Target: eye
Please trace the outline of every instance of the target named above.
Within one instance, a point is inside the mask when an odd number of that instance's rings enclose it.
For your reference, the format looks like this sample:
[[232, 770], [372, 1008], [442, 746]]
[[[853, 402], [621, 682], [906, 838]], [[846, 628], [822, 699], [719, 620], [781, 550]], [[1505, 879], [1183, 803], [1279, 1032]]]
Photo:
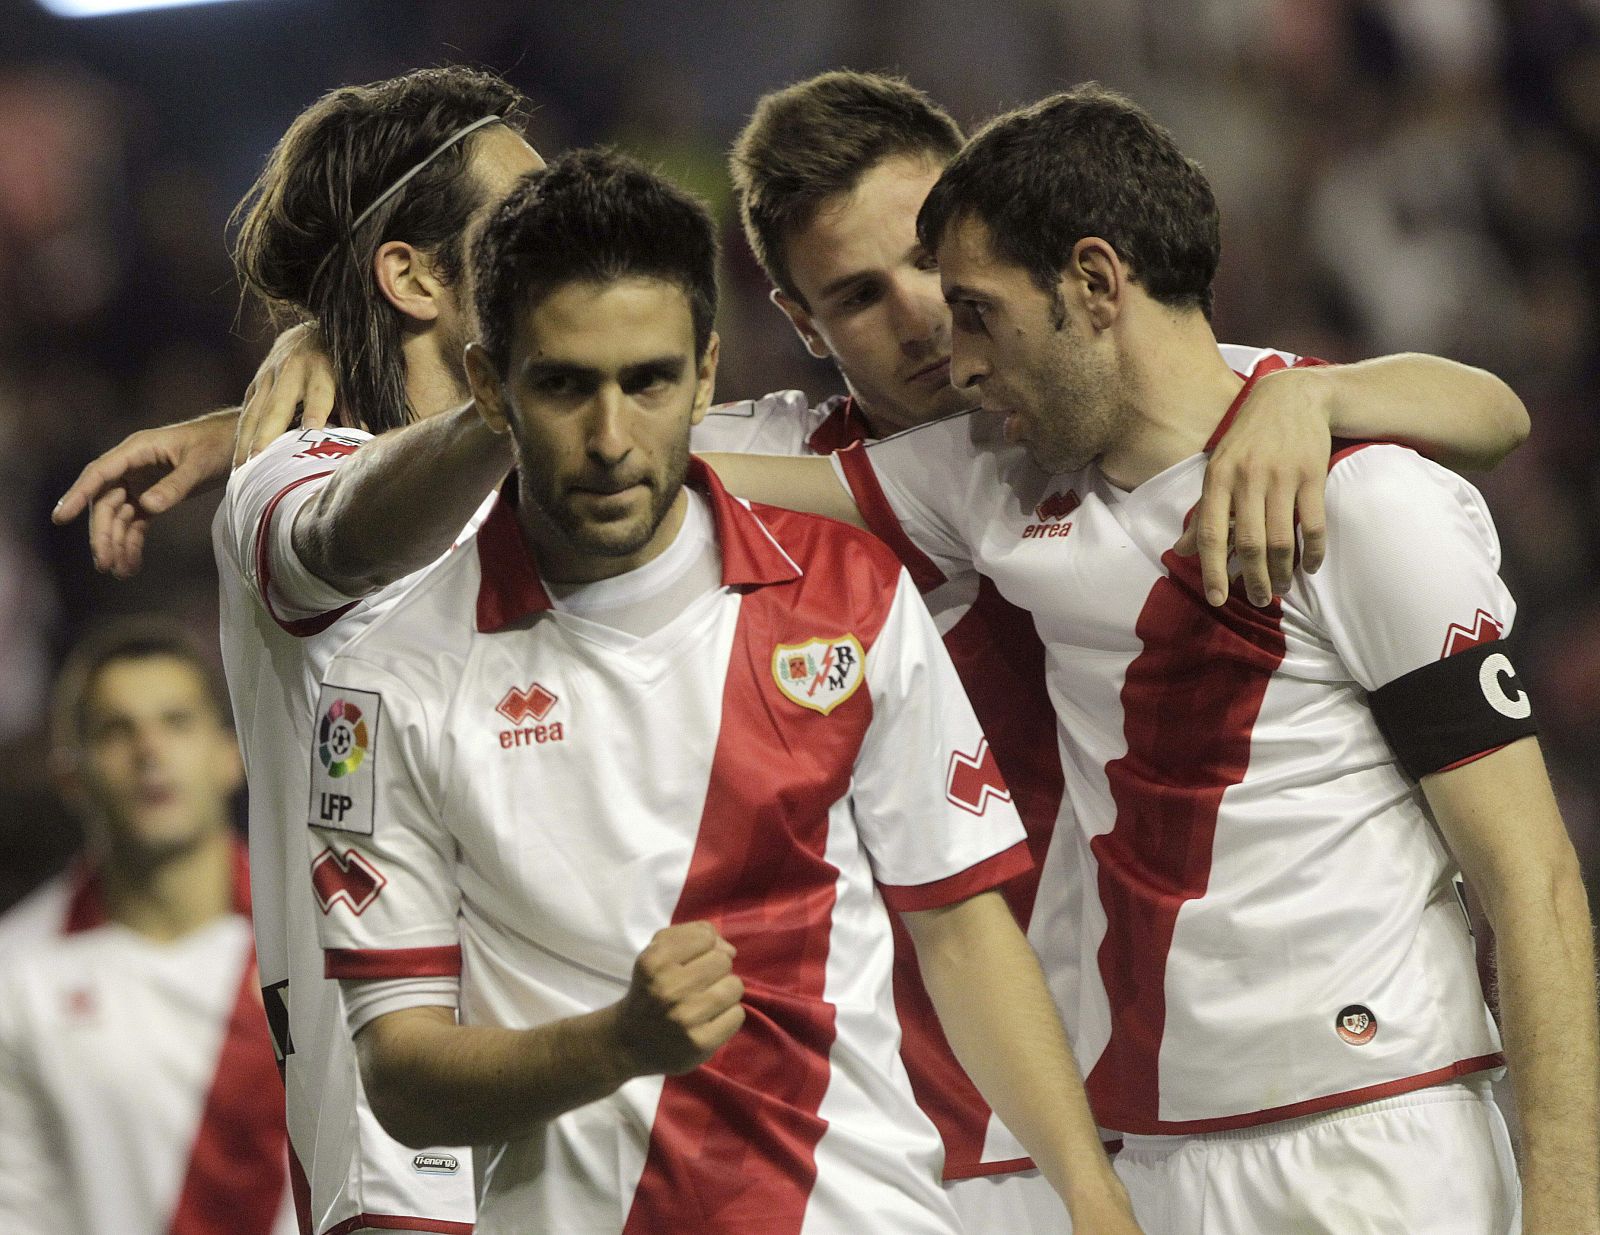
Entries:
[[537, 394], [548, 397], [560, 397], [576, 393], [577, 387], [576, 380], [572, 375], [556, 373], [538, 379], [534, 384], [534, 390]]
[[952, 320], [957, 329], [969, 333], [986, 332], [985, 315], [988, 307], [980, 302], [964, 299], [951, 302]]
[[936, 272], [939, 268], [938, 260], [934, 254], [924, 252], [919, 254], [914, 264], [919, 271], [928, 272]]
[[847, 310], [864, 308], [873, 303], [879, 298], [879, 289], [877, 285], [869, 282], [856, 285], [839, 301], [840, 307]]

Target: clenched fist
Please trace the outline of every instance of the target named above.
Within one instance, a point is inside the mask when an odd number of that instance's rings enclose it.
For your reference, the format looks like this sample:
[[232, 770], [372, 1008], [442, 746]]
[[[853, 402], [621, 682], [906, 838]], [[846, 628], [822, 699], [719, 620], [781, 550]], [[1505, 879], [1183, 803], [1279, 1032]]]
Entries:
[[658, 932], [635, 961], [629, 990], [617, 1006], [617, 1028], [622, 1048], [632, 1062], [635, 1075], [685, 1073], [707, 1061], [742, 1025], [745, 1013], [740, 1001], [745, 990], [742, 981], [731, 971], [735, 950], [710, 923], [699, 921], [673, 925]]

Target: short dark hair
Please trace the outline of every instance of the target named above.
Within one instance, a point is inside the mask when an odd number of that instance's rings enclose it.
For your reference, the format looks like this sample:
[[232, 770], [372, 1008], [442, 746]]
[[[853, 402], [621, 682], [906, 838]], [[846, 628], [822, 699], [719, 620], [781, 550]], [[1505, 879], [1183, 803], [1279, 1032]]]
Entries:
[[791, 235], [810, 224], [824, 199], [852, 189], [870, 169], [891, 156], [921, 156], [941, 166], [960, 151], [964, 135], [954, 119], [901, 77], [851, 71], [831, 71], [765, 95], [735, 142], [730, 159], [730, 171], [748, 244], [772, 283], [790, 297], [804, 304], [792, 278], [784, 246]]
[[376, 433], [415, 419], [407, 399], [400, 316], [384, 298], [372, 270], [372, 256], [384, 241], [401, 239], [431, 254], [441, 278], [452, 285], [463, 269], [463, 231], [473, 211], [482, 203], [483, 188], [466, 172], [477, 132], [444, 151], [352, 231], [352, 223], [404, 174], [468, 124], [492, 114], [519, 128], [526, 101], [516, 89], [492, 74], [453, 65], [416, 71], [387, 81], [332, 90], [300, 114], [274, 148], [260, 176], [235, 209], [234, 261], [245, 287], [262, 299], [275, 323], [309, 319], [317, 321], [336, 378], [341, 408]]
[[188, 630], [170, 619], [147, 615], [119, 619], [97, 628], [71, 649], [57, 678], [52, 708], [52, 741], [57, 750], [78, 746], [84, 735], [88, 699], [100, 674], [115, 663], [168, 657], [190, 667], [201, 682], [208, 702], [221, 722], [227, 725], [230, 712], [215, 664]]
[[1219, 218], [1214, 196], [1200, 166], [1180, 153], [1171, 135], [1134, 102], [1095, 83], [1086, 83], [990, 121], [947, 167], [919, 212], [918, 237], [931, 251], [956, 220], [972, 216], [985, 224], [997, 254], [1026, 269], [1042, 290], [1053, 291], [1077, 241], [1094, 235], [1109, 243], [1129, 268], [1131, 276], [1153, 299], [1175, 308], [1197, 308], [1210, 317], [1213, 281], [1221, 253]]
[[657, 278], [680, 286], [689, 299], [697, 358], [705, 355], [717, 307], [717, 241], [713, 221], [704, 203], [632, 159], [608, 150], [579, 150], [566, 153], [525, 177], [493, 214], [476, 242], [473, 257], [480, 340], [500, 375], [507, 374], [511, 339], [518, 320], [560, 287], [576, 282], [606, 283], [629, 277]]

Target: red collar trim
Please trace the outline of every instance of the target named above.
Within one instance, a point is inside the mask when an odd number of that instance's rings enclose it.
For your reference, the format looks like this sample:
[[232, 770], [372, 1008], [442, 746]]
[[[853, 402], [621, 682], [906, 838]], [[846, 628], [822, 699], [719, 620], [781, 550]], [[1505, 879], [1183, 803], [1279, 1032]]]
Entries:
[[[476, 629], [490, 634], [526, 617], [552, 608], [550, 598], [540, 579], [536, 562], [525, 541], [516, 517], [514, 489], [502, 489], [477, 535], [481, 578], [476, 607]], [[686, 484], [709, 498], [723, 564], [722, 581], [725, 586], [758, 586], [797, 579], [803, 572], [772, 536], [758, 517], [743, 503], [730, 495], [712, 470], [700, 459], [691, 457]], [[514, 486], [515, 474], [505, 482]]]
[[837, 396], [827, 402], [831, 405], [825, 418], [808, 439], [807, 446], [812, 453], [819, 455], [831, 455], [857, 443], [870, 440], [864, 417], [858, 412], [853, 396]]
[[1218, 425], [1204, 446], [1205, 454], [1213, 451], [1230, 428], [1257, 380], [1266, 375], [1289, 367], [1281, 356], [1269, 355], [1261, 360], [1245, 379], [1244, 384], [1227, 409]]
[[[75, 865], [71, 877], [72, 887], [61, 930], [63, 934], [73, 934], [98, 928], [107, 924], [110, 920], [105, 900], [103, 873], [85, 857]], [[244, 844], [236, 840], [232, 843], [232, 907], [235, 912], [247, 917], [251, 915], [251, 897], [247, 850]]]

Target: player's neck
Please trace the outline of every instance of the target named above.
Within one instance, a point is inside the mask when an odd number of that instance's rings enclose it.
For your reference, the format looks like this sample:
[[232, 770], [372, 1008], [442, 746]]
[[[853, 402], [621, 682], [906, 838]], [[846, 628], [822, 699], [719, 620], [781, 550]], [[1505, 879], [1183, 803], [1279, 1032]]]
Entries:
[[447, 364], [439, 351], [439, 342], [431, 333], [407, 337], [402, 346], [406, 362], [406, 392], [409, 406], [419, 419], [426, 419], [458, 407], [470, 398], [470, 391], [456, 371]]
[[181, 937], [232, 911], [234, 892], [234, 861], [231, 831], [221, 826], [190, 847], [148, 862], [132, 859], [107, 861], [103, 875], [108, 918], [156, 942], [167, 942]]
[[1201, 452], [1243, 383], [1222, 358], [1208, 322], [1198, 311], [1177, 315], [1165, 311], [1149, 315], [1125, 352], [1130, 411], [1127, 428], [1116, 445], [1101, 458], [1101, 470], [1112, 483], [1130, 490], [1183, 460]]

